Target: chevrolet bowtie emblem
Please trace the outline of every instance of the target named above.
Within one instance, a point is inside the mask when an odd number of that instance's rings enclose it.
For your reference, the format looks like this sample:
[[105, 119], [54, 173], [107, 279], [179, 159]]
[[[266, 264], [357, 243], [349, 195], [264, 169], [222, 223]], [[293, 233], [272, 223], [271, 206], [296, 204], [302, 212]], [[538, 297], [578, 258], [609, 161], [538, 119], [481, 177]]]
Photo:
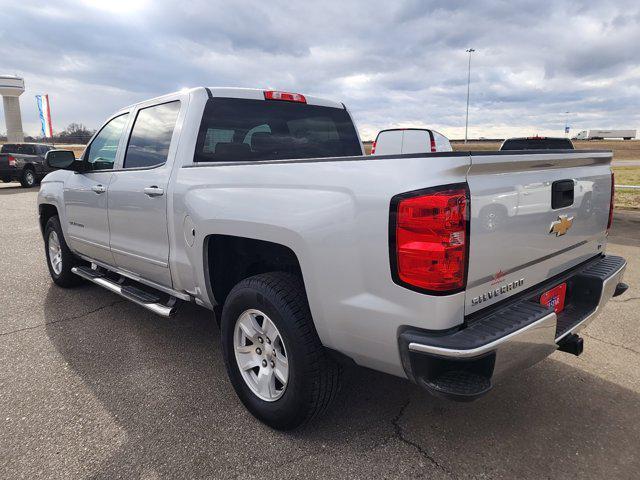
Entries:
[[567, 232], [572, 226], [574, 217], [569, 217], [566, 215], [559, 215], [557, 220], [551, 223], [549, 232], [550, 234], [554, 233], [558, 236], [561, 236], [567, 233]]

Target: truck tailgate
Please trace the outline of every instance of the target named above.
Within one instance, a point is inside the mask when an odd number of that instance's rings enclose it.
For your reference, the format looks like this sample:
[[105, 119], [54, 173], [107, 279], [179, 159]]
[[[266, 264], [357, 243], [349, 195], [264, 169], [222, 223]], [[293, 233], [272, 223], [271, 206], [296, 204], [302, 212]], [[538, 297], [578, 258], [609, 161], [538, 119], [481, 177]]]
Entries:
[[8, 159], [9, 155], [7, 154], [1, 154], [0, 152], [0, 169], [5, 170], [9, 168], [9, 164]]
[[471, 210], [470, 215], [469, 262], [464, 314], [470, 314], [527, 289], [604, 251], [611, 196], [611, 152], [595, 151], [550, 151], [542, 153], [519, 152], [504, 154], [472, 152], [468, 180]]

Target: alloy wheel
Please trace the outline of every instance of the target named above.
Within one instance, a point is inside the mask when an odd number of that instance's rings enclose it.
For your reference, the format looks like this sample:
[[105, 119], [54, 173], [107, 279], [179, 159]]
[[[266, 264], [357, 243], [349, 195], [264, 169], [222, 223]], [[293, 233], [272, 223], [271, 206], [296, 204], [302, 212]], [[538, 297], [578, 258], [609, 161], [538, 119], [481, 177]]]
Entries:
[[62, 271], [63, 266], [62, 261], [62, 250], [58, 236], [55, 230], [52, 230], [49, 235], [48, 242], [49, 259], [51, 266], [53, 270], [56, 275], [60, 275]]
[[278, 400], [285, 392], [289, 376], [289, 366], [287, 353], [282, 336], [273, 322], [265, 313], [254, 309], [250, 309], [243, 312], [236, 321], [234, 332], [234, 352], [237, 365], [246, 384], [256, 396], [265, 401], [272, 402]]

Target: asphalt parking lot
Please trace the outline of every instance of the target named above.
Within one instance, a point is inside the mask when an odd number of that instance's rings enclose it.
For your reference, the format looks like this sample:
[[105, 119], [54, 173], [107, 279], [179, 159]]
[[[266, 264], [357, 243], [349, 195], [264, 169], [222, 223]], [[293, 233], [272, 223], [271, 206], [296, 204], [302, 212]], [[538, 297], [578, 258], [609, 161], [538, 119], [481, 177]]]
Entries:
[[626, 279], [631, 291], [609, 303], [602, 315], [585, 331], [585, 353], [577, 358], [561, 352], [515, 377], [476, 403], [462, 404], [435, 399], [407, 381], [363, 369], [349, 372], [344, 388], [329, 413], [302, 431], [278, 433], [260, 424], [243, 409], [226, 378], [219, 346], [219, 333], [210, 311], [186, 305], [173, 320], [163, 319], [94, 285], [70, 290], [58, 289], [49, 279], [36, 217], [36, 189], [24, 190], [16, 184], [0, 185], [0, 423], [0, 478], [293, 478], [581, 478], [639, 478], [640, 466], [640, 213], [617, 212], [608, 251], [628, 258]]

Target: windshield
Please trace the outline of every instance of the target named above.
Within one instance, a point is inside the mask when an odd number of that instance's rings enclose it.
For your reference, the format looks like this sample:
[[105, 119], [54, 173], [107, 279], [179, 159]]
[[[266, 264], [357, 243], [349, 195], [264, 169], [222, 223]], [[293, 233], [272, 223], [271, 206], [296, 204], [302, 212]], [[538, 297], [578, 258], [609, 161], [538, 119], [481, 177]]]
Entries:
[[254, 100], [227, 98], [216, 98], [208, 101], [202, 119], [195, 155], [195, 162], [206, 162], [247, 161], [350, 156], [362, 155], [361, 147], [354, 125], [345, 109], [310, 105], [296, 102]]

